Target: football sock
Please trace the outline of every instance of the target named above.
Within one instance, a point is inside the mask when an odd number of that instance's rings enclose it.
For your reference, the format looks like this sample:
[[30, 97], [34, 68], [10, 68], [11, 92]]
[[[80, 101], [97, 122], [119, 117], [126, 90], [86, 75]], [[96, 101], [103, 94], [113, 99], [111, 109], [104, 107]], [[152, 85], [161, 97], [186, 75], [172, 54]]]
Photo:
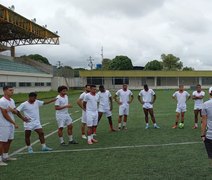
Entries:
[[73, 141], [73, 135], [69, 135], [68, 138], [69, 136], [69, 141]]
[[46, 148], [46, 144], [41, 144], [42, 146], [42, 148]]
[[8, 153], [3, 153], [3, 158], [6, 159], [8, 158]]
[[199, 124], [195, 123], [195, 127], [198, 127], [198, 125]]
[[149, 126], [149, 123], [146, 123], [146, 126]]
[[118, 128], [121, 128], [121, 123], [118, 123]]
[[126, 122], [123, 122], [123, 126], [125, 127], [126, 126]]
[[158, 125], [156, 123], [152, 124], [154, 125], [154, 127]]
[[60, 143], [63, 143], [64, 141], [63, 137], [59, 137], [60, 141]]
[[88, 136], [88, 141], [91, 141], [91, 136]]
[[91, 134], [91, 139], [93, 139], [93, 134]]
[[0, 163], [2, 160], [2, 155], [0, 155]]

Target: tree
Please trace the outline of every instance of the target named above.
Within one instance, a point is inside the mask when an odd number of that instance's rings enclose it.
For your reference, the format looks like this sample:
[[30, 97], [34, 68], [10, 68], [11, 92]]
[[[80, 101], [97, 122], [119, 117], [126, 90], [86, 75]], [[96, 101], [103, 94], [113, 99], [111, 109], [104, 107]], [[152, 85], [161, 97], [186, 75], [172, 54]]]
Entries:
[[108, 69], [111, 70], [132, 70], [133, 68], [132, 62], [131, 59], [126, 56], [116, 56], [110, 63]]
[[194, 71], [194, 68], [190, 67], [186, 67], [188, 66], [185, 67], [181, 70], [186, 71]]
[[161, 62], [157, 60], [154, 60], [149, 62], [145, 65], [144, 70], [151, 70], [155, 71], [159, 70], [159, 71], [163, 69], [163, 67], [162, 62]]
[[173, 56], [175, 55], [170, 54], [166, 55], [167, 54], [162, 54], [161, 57], [163, 66], [163, 70], [181, 70], [183, 66], [183, 64], [180, 60], [180, 58]]
[[108, 70], [109, 66], [110, 62], [111, 64], [111, 59], [105, 58], [102, 60], [102, 69], [104, 70]]
[[38, 54], [33, 54], [26, 56], [27, 55], [21, 56], [21, 57], [33, 59], [33, 60], [46, 64], [51, 65], [46, 57], [44, 57]]

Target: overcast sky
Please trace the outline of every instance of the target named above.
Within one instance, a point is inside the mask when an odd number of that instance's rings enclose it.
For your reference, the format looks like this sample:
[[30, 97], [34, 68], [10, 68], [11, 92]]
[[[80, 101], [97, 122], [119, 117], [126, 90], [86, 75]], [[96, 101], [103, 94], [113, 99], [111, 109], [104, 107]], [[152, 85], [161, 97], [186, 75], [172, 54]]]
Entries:
[[184, 66], [189, 66], [193, 67], [197, 70], [212, 70], [212, 0], [112, 0], [30, 0], [0, 0], [1, 4], [7, 7], [13, 5], [15, 6], [15, 11], [29, 19], [36, 18], [39, 25], [43, 25], [47, 24], [47, 28], [53, 32], [58, 31], [60, 38], [60, 46], [44, 45], [25, 46], [16, 48], [16, 56], [27, 54], [40, 54], [48, 58], [51, 64], [55, 65], [59, 61], [66, 65], [74, 67], [79, 67], [88, 68], [88, 57], [92, 56], [95, 64], [101, 63], [101, 48], [103, 45], [104, 51], [104, 58], [108, 58], [112, 59], [117, 55], [126, 55], [131, 59], [134, 66], [144, 66], [147, 62], [155, 59], [160, 60], [160, 55], [164, 53], [167, 54], [171, 53], [180, 58]]

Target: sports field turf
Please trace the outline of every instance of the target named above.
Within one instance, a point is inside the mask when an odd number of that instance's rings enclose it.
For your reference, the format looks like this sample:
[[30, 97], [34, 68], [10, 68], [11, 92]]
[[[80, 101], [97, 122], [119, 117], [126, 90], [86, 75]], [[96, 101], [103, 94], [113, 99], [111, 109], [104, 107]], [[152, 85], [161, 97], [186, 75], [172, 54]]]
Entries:
[[[44, 126], [45, 135], [51, 134], [46, 140], [48, 146], [54, 148], [54, 152], [46, 153], [41, 152], [41, 147], [39, 142], [32, 146], [36, 153], [30, 155], [26, 153], [26, 149], [15, 155], [19, 160], [10, 162], [7, 167], [0, 167], [0, 180], [7, 180], [14, 179], [19, 180], [32, 179], [47, 179], [51, 180], [62, 179], [83, 179], [87, 180], [94, 179], [118, 179], [122, 180], [129, 179], [137, 179], [141, 180], [146, 179], [152, 180], [163, 179], [168, 179], [172, 180], [179, 179], [185, 180], [189, 179], [193, 180], [212, 179], [212, 169], [209, 165], [205, 149], [200, 137], [200, 128], [193, 130], [193, 101], [189, 99], [188, 106], [188, 110], [185, 117], [185, 129], [173, 129], [171, 128], [175, 121], [175, 115], [176, 103], [171, 97], [175, 90], [156, 90], [157, 98], [154, 108], [157, 122], [161, 129], [153, 129], [151, 124], [151, 129], [145, 130], [145, 125], [143, 111], [137, 99], [138, 91], [134, 91], [134, 100], [130, 107], [130, 113], [127, 126], [129, 130], [123, 130], [119, 132], [109, 132], [109, 126], [105, 117], [103, 117], [97, 130], [97, 137], [99, 143], [92, 145], [87, 145], [86, 141], [80, 138], [80, 121], [81, 111], [76, 104], [79, 93], [74, 93], [70, 92], [69, 97], [74, 106], [71, 110], [73, 120], [77, 120], [74, 124], [74, 133], [75, 139], [80, 143], [77, 145], [70, 145], [66, 147], [61, 147], [56, 133], [51, 133], [57, 129], [55, 118], [55, 113], [53, 104], [44, 106], [40, 108], [42, 123]], [[15, 139], [11, 148], [10, 154], [25, 146], [23, 128], [21, 120], [17, 119], [19, 126], [15, 135]], [[114, 125], [117, 126], [117, 120], [118, 106], [114, 101], [113, 118]], [[37, 139], [37, 135], [32, 133], [32, 143]], [[205, 100], [208, 99], [207, 90]]]

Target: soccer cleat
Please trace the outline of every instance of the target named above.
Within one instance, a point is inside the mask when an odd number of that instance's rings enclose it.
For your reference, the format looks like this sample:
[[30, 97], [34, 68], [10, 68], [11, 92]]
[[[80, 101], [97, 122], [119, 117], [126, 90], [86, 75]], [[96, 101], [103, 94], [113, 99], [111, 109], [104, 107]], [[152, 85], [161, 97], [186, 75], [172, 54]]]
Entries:
[[127, 130], [127, 127], [125, 126], [122, 127], [123, 130]]
[[28, 149], [28, 153], [31, 154], [33, 153], [33, 151], [32, 147], [29, 147]]
[[47, 147], [42, 147], [42, 151], [52, 151], [53, 149], [46, 146]]
[[61, 146], [66, 146], [68, 145], [64, 142], [60, 143]]
[[82, 139], [87, 139], [86, 135], [82, 135], [82, 137], [81, 135]]
[[146, 125], [145, 129], [149, 129], [149, 125]]
[[6, 163], [2, 161], [0, 161], [0, 166], [7, 166], [7, 163]]
[[9, 161], [16, 161], [18, 159], [16, 158], [9, 157], [7, 158], [3, 158], [3, 160], [4, 162]]
[[197, 129], [198, 127], [194, 125], [192, 128], [193, 129]]
[[172, 129], [176, 129], [177, 127], [177, 125], [173, 125], [172, 128]]
[[71, 141], [69, 141], [69, 144], [77, 144], [79, 143], [74, 140]]
[[88, 144], [91, 145], [94, 143], [91, 141], [87, 141]]
[[121, 127], [118, 127], [118, 131], [121, 131]]
[[160, 127], [157, 125], [154, 126], [155, 129], [159, 129]]
[[98, 140], [94, 139], [90, 140], [94, 143], [98, 143]]

